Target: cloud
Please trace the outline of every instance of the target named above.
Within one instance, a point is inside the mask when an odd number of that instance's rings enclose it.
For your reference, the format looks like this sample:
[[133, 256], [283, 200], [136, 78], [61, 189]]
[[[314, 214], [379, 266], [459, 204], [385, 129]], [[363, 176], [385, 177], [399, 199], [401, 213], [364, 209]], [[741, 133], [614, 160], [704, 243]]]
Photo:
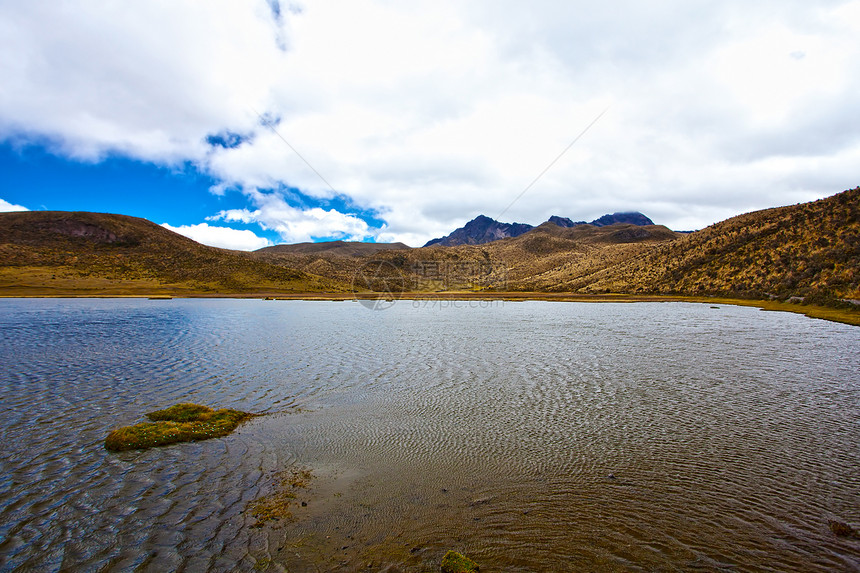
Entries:
[[[698, 228], [744, 211], [821, 197], [858, 185], [856, 167], [860, 160], [860, 42], [860, 1], [736, 0], [707, 4], [670, 0], [656, 4], [622, 0], [602, 4], [549, 0], [535, 2], [427, 0], [412, 3], [309, 1], [299, 10], [271, 1], [242, 2], [173, 0], [116, 5], [86, 0], [70, 5], [34, 0], [0, 5], [0, 138], [46, 142], [61, 154], [93, 161], [113, 152], [161, 164], [191, 163], [217, 180], [213, 193], [243, 193], [247, 207], [212, 219], [240, 216], [290, 240], [331, 237], [401, 240], [414, 245], [446, 233], [480, 213], [535, 225], [553, 214], [589, 220], [615, 210], [641, 210], [656, 221], [677, 228]], [[608, 113], [518, 201], [504, 209], [607, 106]], [[277, 190], [292, 187], [323, 205], [309, 208]], [[356, 212], [324, 205], [345, 195]], [[358, 212], [375, 212], [383, 223], [368, 225]]]
[[190, 225], [174, 226], [164, 223], [162, 227], [187, 237], [202, 244], [227, 249], [248, 251], [255, 250], [271, 245], [268, 239], [258, 236], [251, 230], [239, 230], [227, 227], [211, 226], [206, 223]]
[[247, 191], [257, 208], [253, 210], [245, 209], [224, 210], [207, 219], [211, 221], [241, 222], [245, 224], [258, 223], [263, 229], [277, 232], [285, 242], [309, 242], [320, 238], [360, 241], [373, 237], [376, 233], [372, 231], [366, 221], [357, 216], [343, 213], [334, 209], [325, 209], [318, 207], [302, 209], [291, 206], [280, 193], [265, 193], [258, 190]]
[[167, 163], [202, 159], [208, 150], [206, 135], [222, 132], [243, 132], [255, 122], [251, 107], [263, 108], [268, 100], [271, 72], [279, 58], [269, 6], [263, 3], [245, 5], [227, 0], [214, 0], [204, 5], [186, 1], [157, 1], [134, 7], [91, 0], [59, 4], [44, 0], [23, 3], [3, 3], [0, 9], [0, 66], [4, 74], [4, 89], [0, 94], [0, 134], [46, 137], [56, 150], [73, 157], [96, 161], [110, 152]]
[[0, 198], [0, 212], [26, 211], [29, 211], [29, 209], [25, 207], [18, 205], [10, 203]]

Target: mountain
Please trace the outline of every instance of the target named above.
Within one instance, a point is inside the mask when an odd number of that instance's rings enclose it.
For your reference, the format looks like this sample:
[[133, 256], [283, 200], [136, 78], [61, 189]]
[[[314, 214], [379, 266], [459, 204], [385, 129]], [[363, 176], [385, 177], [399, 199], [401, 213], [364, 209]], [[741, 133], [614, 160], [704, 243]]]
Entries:
[[651, 219], [639, 212], [618, 212], [604, 215], [599, 218], [594, 220], [589, 223], [582, 221], [575, 222], [566, 217], [552, 216], [546, 221], [561, 227], [570, 228], [575, 226], [588, 224], [599, 227], [622, 223], [637, 225], [642, 226], [655, 225]]
[[470, 221], [463, 227], [457, 229], [447, 236], [429, 241], [423, 246], [449, 246], [481, 244], [506, 238], [516, 237], [532, 229], [531, 225], [519, 223], [502, 223], [483, 215], [479, 216]]
[[275, 265], [249, 257], [246, 253], [205, 246], [144, 219], [121, 215], [81, 212], [31, 212], [0, 213], [0, 293], [35, 295], [53, 294], [154, 294], [288, 292], [340, 288], [329, 280], [288, 267]]
[[599, 218], [594, 220], [589, 224], [596, 226], [606, 226], [620, 223], [624, 223], [642, 226], [650, 225], [654, 225], [653, 221], [641, 213], [637, 212], [616, 212], [616, 213], [604, 215]]
[[[502, 223], [483, 215], [479, 215], [464, 226], [457, 229], [447, 236], [429, 241], [424, 246], [449, 246], [483, 244], [502, 239], [517, 237], [533, 229], [532, 225], [521, 223]], [[589, 223], [582, 221], [575, 222], [568, 218], [553, 215], [546, 221], [560, 227], [567, 228], [588, 224], [599, 227], [622, 223], [631, 224], [641, 226], [654, 225], [653, 221], [641, 213], [635, 212], [624, 212], [605, 215]]]
[[411, 248], [402, 243], [374, 243], [350, 242], [340, 240], [316, 243], [308, 242], [304, 243], [276, 245], [262, 248], [255, 252], [263, 254], [325, 254], [342, 257], [360, 257], [374, 254], [384, 250], [401, 250]]
[[566, 228], [570, 228], [579, 225], [587, 224], [585, 221], [579, 221], [575, 222], [568, 218], [553, 215], [549, 218], [547, 222], [554, 224], [560, 227]]
[[331, 250], [312, 253], [274, 252], [266, 248], [250, 254], [256, 258], [274, 264], [284, 265], [355, 287], [355, 278], [381, 271], [394, 273], [393, 280], [408, 290], [425, 291], [484, 289], [490, 287], [496, 290], [553, 290], [564, 275], [574, 269], [578, 274], [598, 272], [608, 265], [629, 258], [643, 256], [657, 245], [678, 239], [680, 235], [662, 226], [641, 226], [622, 224], [600, 227], [586, 224], [565, 228], [547, 222], [519, 236], [478, 245], [458, 245], [442, 248], [434, 246], [413, 249], [385, 250], [361, 257], [343, 257]]

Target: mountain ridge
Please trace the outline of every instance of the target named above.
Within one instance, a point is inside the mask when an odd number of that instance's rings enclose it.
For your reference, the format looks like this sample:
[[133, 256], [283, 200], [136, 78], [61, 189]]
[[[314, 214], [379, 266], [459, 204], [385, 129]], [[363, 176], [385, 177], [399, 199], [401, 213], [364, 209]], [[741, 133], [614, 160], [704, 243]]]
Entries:
[[455, 230], [446, 236], [428, 241], [423, 247], [435, 246], [453, 246], [467, 244], [481, 244], [497, 240], [518, 236], [530, 230], [533, 226], [523, 223], [505, 223], [497, 221], [484, 215], [479, 215], [461, 227]]
[[[508, 238], [515, 238], [537, 227], [524, 223], [504, 223], [483, 215], [478, 215], [463, 226], [453, 231], [448, 235], [428, 241], [423, 247], [435, 246], [479, 245]], [[620, 223], [627, 223], [641, 226], [654, 225], [651, 219], [639, 212], [618, 212], [611, 214], [606, 214], [588, 223], [584, 221], [573, 221], [569, 218], [553, 215], [544, 223], [550, 223], [566, 228], [587, 224], [599, 227]]]

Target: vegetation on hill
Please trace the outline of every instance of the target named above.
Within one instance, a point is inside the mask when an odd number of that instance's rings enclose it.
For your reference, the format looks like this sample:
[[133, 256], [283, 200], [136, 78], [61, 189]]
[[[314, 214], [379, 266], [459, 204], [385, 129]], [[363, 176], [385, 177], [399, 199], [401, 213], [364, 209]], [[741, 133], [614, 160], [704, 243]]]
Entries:
[[[640, 255], [662, 242], [675, 240], [679, 235], [662, 226], [640, 226], [629, 224], [618, 224], [602, 227], [583, 225], [565, 228], [547, 222], [518, 237], [503, 239], [480, 245], [438, 246], [395, 252], [390, 251], [377, 254], [373, 260], [386, 262], [389, 268], [400, 274], [407, 290], [427, 291], [432, 292], [450, 290], [537, 291], [558, 290], [560, 280], [572, 271], [578, 275], [592, 273], [613, 262]], [[356, 261], [349, 267], [339, 266], [340, 273], [354, 272], [369, 261]], [[322, 263], [317, 260], [313, 268], [322, 270]]]
[[17, 212], [0, 214], [0, 294], [124, 294], [289, 292], [343, 290], [343, 286], [293, 268], [268, 263], [251, 258], [245, 253], [205, 246], [144, 219], [120, 215], [76, 212]]
[[411, 248], [403, 243], [373, 243], [355, 242], [338, 240], [325, 242], [288, 244], [276, 245], [262, 248], [254, 252], [266, 255], [279, 254], [288, 254], [307, 255], [322, 254], [339, 257], [359, 257], [372, 255], [385, 250], [403, 250]]
[[818, 201], [754, 212], [732, 218], [667, 244], [658, 246], [643, 257], [617, 262], [592, 275], [577, 277], [567, 283], [572, 290], [583, 292], [606, 292], [714, 294], [766, 299], [771, 297], [784, 300], [803, 296], [807, 302], [834, 304], [840, 299], [860, 299], [860, 187]]
[[481, 244], [382, 252], [347, 262], [319, 256], [288, 261], [298, 268], [347, 282], [372, 260], [386, 262], [385, 273], [398, 275], [404, 290], [431, 292], [463, 290], [525, 291], [588, 294], [618, 293], [635, 294], [662, 294], [786, 300], [829, 306], [852, 306], [847, 300], [860, 300], [860, 187], [814, 202], [759, 211], [738, 216], [693, 233], [677, 233], [658, 225], [615, 224], [603, 227], [581, 224], [566, 228], [547, 222], [517, 237]]

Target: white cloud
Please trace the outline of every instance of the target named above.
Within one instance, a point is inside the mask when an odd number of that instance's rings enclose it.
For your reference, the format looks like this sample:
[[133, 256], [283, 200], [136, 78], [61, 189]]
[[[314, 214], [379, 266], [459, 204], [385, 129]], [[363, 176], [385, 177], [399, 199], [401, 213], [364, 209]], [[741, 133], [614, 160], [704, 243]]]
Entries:
[[0, 212], [26, 211], [30, 210], [29, 209], [20, 205], [13, 204], [6, 201], [0, 198]]
[[264, 108], [267, 102], [272, 71], [281, 53], [277, 47], [267, 5], [218, 0], [205, 3], [157, 0], [134, 5], [88, 0], [66, 3], [37, 0], [25, 3], [1, 3], [0, 10], [0, 68], [4, 74], [4, 89], [0, 91], [0, 132], [32, 134], [50, 138], [58, 149], [74, 157], [94, 159], [113, 151], [144, 159], [169, 162], [203, 158], [206, 152], [205, 135], [225, 129], [241, 130], [255, 124], [252, 107]]
[[162, 227], [187, 237], [202, 244], [227, 249], [248, 251], [255, 250], [271, 245], [270, 240], [258, 236], [250, 230], [239, 230], [226, 227], [211, 226], [206, 223], [190, 225], [174, 226], [164, 223]]
[[[35, 0], [0, 4], [0, 138], [46, 139], [67, 155], [92, 159], [113, 152], [160, 163], [191, 161], [221, 182], [212, 192], [248, 188], [243, 218], [277, 231], [286, 241], [325, 236], [402, 240], [414, 246], [453, 229], [479, 213], [496, 217], [603, 108], [610, 111], [527, 193], [502, 215], [505, 220], [538, 224], [552, 214], [587, 220], [615, 210], [641, 210], [658, 222], [677, 228], [701, 227], [739, 212], [821, 197], [858, 184], [856, 168], [860, 161], [860, 1], [732, 0], [717, 3], [537, 0], [533, 2], [429, 0], [414, 2], [307, 0], [301, 11], [274, 18], [268, 2], [166, 0], [117, 4], [83, 0], [73, 4]], [[384, 229], [370, 229], [358, 217], [328, 209], [303, 209], [277, 194], [257, 191], [287, 187], [324, 199], [343, 194], [361, 208], [374, 210], [385, 222]], [[225, 132], [243, 134], [244, 142], [230, 149], [206, 144], [206, 135]], [[277, 135], [260, 123], [257, 111], [277, 120]]]
[[285, 242], [308, 242], [318, 238], [332, 237], [345, 240], [360, 241], [376, 235], [365, 221], [353, 215], [345, 214], [333, 209], [325, 210], [320, 208], [300, 209], [293, 207], [279, 193], [265, 193], [252, 189], [247, 192], [257, 207], [255, 210], [241, 209], [224, 210], [207, 219], [211, 221], [223, 220], [227, 222], [258, 223], [263, 229], [276, 231]]

